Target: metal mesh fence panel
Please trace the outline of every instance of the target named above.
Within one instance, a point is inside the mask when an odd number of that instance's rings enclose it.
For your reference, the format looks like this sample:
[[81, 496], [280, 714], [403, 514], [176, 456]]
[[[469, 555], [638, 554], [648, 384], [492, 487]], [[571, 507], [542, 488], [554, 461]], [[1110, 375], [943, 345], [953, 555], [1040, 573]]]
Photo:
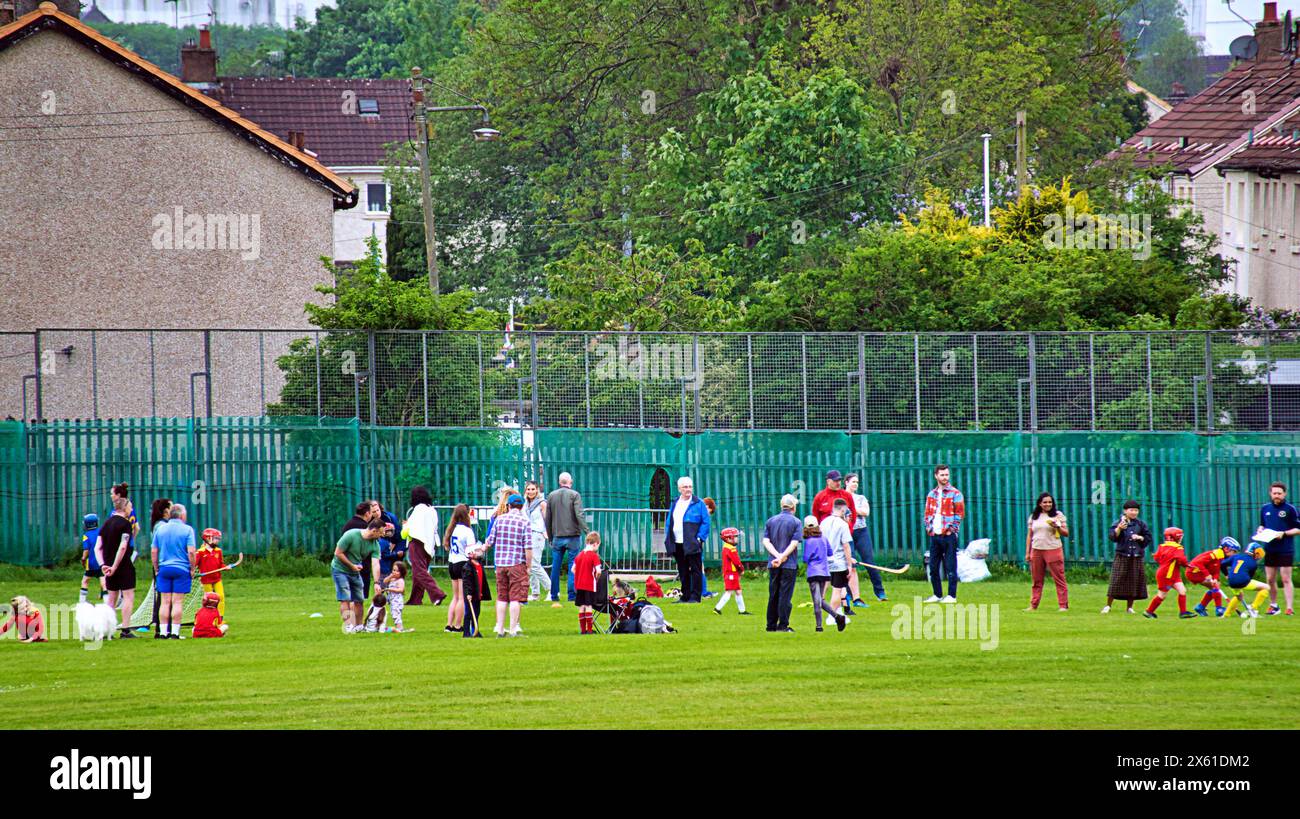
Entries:
[[6, 417], [18, 420], [31, 420], [35, 411], [36, 338], [35, 333], [0, 332], [0, 418]]

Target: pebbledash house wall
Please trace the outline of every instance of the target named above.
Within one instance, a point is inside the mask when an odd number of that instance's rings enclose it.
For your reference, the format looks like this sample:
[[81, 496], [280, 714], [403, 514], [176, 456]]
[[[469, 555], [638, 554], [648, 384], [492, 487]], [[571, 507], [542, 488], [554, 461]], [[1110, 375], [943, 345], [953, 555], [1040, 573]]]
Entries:
[[[331, 193], [294, 169], [59, 32], [46, 29], [0, 52], [0, 121], [27, 124], [52, 100], [59, 128], [38, 130], [39, 140], [7, 128], [0, 139], [0, 330], [72, 327], [178, 329], [216, 327], [309, 328], [303, 305], [325, 299], [313, 287], [332, 280], [319, 259], [332, 254], [334, 213]], [[203, 369], [201, 332], [192, 335], [160, 334], [150, 350], [149, 334], [140, 333], [93, 351], [87, 332], [44, 340], [45, 349], [74, 348], [48, 358], [42, 389], [46, 417], [128, 417], [150, 411], [158, 416], [189, 416], [189, 374]], [[187, 214], [228, 214], [260, 219], [258, 257], [246, 260], [242, 250], [155, 249], [156, 215], [172, 216], [178, 206]], [[280, 389], [262, 376], [290, 340], [284, 336], [261, 350], [252, 336], [212, 351], [213, 379], [228, 386], [217, 412], [260, 414], [262, 392]], [[16, 384], [36, 366], [14, 340], [5, 344], [0, 383]], [[160, 390], [151, 408], [148, 386], [151, 370], [177, 380], [179, 388]], [[0, 415], [20, 415], [22, 394], [0, 396]], [[90, 379], [92, 354], [99, 368], [93, 407]], [[136, 112], [97, 117], [73, 116], [104, 112]]]

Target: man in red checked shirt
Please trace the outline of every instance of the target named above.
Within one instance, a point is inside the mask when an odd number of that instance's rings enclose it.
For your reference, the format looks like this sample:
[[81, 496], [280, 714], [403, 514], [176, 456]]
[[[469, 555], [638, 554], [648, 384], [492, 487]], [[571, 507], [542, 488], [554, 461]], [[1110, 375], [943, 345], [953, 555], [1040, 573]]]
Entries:
[[[930, 576], [933, 594], [923, 602], [956, 603], [958, 577], [956, 569], [959, 531], [965, 515], [964, 495], [950, 482], [950, 468], [945, 464], [937, 464], [932, 475], [937, 485], [927, 495], [924, 509], [923, 524], [930, 543]], [[941, 578], [947, 575], [948, 594], [940, 598], [943, 590]]]

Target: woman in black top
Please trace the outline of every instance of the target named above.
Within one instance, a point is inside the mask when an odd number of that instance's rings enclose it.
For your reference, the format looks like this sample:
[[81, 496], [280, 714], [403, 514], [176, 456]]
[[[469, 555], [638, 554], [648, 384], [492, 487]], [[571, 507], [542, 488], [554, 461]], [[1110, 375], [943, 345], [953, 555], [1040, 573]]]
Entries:
[[103, 568], [108, 592], [108, 605], [114, 609], [121, 607], [122, 637], [135, 637], [130, 628], [130, 620], [134, 607], [135, 572], [131, 557], [130, 539], [132, 531], [132, 525], [129, 519], [130, 502], [124, 497], [117, 497], [114, 502], [114, 513], [100, 529], [96, 547], [96, 556]]
[[1149, 527], [1138, 516], [1140, 508], [1136, 501], [1125, 501], [1123, 516], [1109, 529], [1109, 538], [1117, 545], [1112, 567], [1107, 602], [1101, 613], [1109, 613], [1113, 601], [1117, 599], [1128, 601], [1127, 613], [1134, 613], [1133, 601], [1148, 598], [1145, 573], [1145, 551], [1153, 543]]

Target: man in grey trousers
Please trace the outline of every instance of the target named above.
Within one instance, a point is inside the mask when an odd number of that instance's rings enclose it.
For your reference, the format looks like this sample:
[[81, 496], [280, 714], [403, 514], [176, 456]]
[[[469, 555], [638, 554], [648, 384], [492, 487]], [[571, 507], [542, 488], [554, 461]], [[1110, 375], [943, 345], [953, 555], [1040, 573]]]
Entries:
[[553, 563], [551, 571], [551, 601], [558, 602], [562, 567], [567, 559], [568, 569], [567, 592], [569, 602], [575, 599], [573, 564], [577, 554], [583, 547], [583, 540], [587, 527], [580, 494], [572, 488], [572, 476], [566, 471], [558, 476], [558, 487], [546, 497], [545, 527], [550, 536], [553, 555]]

